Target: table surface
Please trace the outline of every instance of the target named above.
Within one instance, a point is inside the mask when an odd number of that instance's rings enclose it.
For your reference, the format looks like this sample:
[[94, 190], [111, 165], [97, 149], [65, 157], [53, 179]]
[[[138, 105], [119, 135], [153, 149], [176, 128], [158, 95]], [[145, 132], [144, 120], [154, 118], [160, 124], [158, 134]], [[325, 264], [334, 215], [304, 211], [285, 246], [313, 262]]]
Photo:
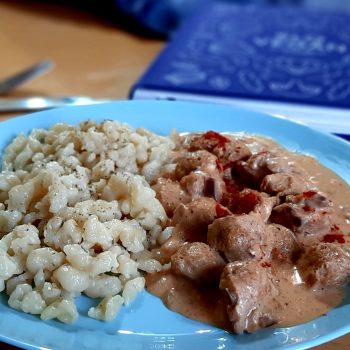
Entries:
[[[55, 63], [55, 68], [47, 74], [24, 85], [6, 97], [15, 97], [39, 95], [57, 96], [80, 95], [101, 98], [126, 99], [131, 86], [145, 69], [165, 43], [159, 40], [144, 39], [122, 30], [98, 18], [76, 9], [42, 2], [10, 0], [6, 2], [0, 0], [0, 45], [1, 49], [0, 70], [0, 79], [6, 77], [43, 59], [52, 59]], [[0, 121], [9, 118], [9, 114], [0, 114]]]
[[[55, 63], [55, 68], [47, 74], [27, 84], [13, 92], [6, 97], [43, 96], [83, 95], [99, 98], [126, 99], [131, 86], [164, 45], [162, 41], [138, 37], [109, 24], [91, 15], [69, 8], [58, 5], [41, 3], [30, 1], [20, 1], [14, 0], [6, 2], [0, 0], [0, 45], [1, 49], [0, 72], [0, 79], [43, 59], [52, 59]], [[324, 345], [314, 348], [314, 350], [339, 350], [350, 349], [350, 334]], [[0, 342], [0, 350], [18, 349]], [[0, 121], [13, 117], [13, 114], [0, 114]]]

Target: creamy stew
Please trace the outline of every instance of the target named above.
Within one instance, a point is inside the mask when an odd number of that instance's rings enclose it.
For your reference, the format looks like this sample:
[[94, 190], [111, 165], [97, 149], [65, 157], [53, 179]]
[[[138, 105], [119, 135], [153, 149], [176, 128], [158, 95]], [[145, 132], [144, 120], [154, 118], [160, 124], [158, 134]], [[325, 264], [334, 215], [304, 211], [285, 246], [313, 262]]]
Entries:
[[169, 270], [146, 275], [147, 290], [160, 297], [168, 307], [190, 318], [208, 323], [236, 333], [251, 332], [270, 326], [289, 326], [308, 321], [324, 314], [341, 302], [350, 273], [349, 207], [350, 189], [346, 183], [312, 157], [290, 152], [269, 139], [261, 137], [218, 133], [211, 131], [201, 134], [189, 134], [180, 138], [173, 159], [173, 171], [167, 171], [153, 186], [170, 219], [169, 225], [173, 227], [173, 233], [154, 254], [163, 262], [171, 262]]

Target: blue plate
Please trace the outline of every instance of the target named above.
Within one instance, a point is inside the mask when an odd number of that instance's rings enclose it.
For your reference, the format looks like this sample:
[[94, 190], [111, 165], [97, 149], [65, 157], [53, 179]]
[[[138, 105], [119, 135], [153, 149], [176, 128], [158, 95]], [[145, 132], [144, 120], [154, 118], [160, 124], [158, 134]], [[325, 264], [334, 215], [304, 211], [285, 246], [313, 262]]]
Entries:
[[[43, 322], [38, 317], [18, 312], [7, 307], [7, 299], [4, 293], [0, 293], [0, 340], [29, 349], [121, 349], [198, 349], [207, 350], [220, 349], [251, 350], [269, 350], [276, 349], [301, 350], [327, 342], [350, 331], [350, 292], [344, 302], [327, 315], [305, 324], [289, 328], [267, 329], [251, 335], [236, 336], [216, 328], [190, 320], [167, 309], [160, 300], [144, 291], [128, 308], [123, 307], [121, 312], [113, 322], [105, 323], [88, 318], [87, 311], [92, 302], [89, 298], [82, 297], [77, 300], [80, 316], [75, 324], [67, 325], [55, 321]], [[336, 137], [316, 131], [305, 126], [282, 119], [231, 107], [206, 104], [158, 101], [125, 101], [105, 104], [50, 110], [6, 121], [0, 124], [0, 151], [20, 132], [26, 133], [33, 128], [46, 128], [58, 122], [65, 122], [76, 124], [85, 119], [94, 119], [98, 121], [105, 119], [115, 119], [124, 121], [135, 127], [143, 126], [157, 133], [167, 135], [174, 127], [179, 131], [204, 131], [210, 129], [221, 131], [242, 131], [270, 136], [288, 148], [316, 156], [324, 165], [332, 169], [350, 184], [350, 144]]]

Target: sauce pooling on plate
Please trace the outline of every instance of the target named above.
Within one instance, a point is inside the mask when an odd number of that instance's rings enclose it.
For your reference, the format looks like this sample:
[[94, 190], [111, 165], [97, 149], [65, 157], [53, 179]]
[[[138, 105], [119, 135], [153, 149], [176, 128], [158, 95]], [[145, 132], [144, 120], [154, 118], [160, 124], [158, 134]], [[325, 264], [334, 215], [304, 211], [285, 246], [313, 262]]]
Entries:
[[146, 275], [147, 290], [160, 297], [169, 308], [193, 319], [205, 322], [237, 333], [250, 332], [270, 326], [289, 326], [308, 321], [324, 314], [341, 302], [350, 273], [349, 207], [346, 203], [350, 197], [350, 189], [338, 176], [311, 157], [288, 151], [269, 139], [261, 137], [218, 133], [211, 131], [205, 133], [189, 134], [179, 138], [177, 148], [173, 156], [174, 170], [163, 174], [153, 186], [170, 219], [172, 234], [155, 253], [163, 263], [171, 262], [169, 270]]

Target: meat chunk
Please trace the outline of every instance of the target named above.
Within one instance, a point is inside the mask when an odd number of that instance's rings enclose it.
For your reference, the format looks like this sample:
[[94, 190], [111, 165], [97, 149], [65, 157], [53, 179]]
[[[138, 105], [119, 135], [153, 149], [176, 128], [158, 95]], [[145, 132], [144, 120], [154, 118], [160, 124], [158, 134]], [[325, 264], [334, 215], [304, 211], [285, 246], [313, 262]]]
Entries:
[[278, 204], [279, 204], [279, 199], [276, 197], [270, 197], [266, 195], [263, 193], [259, 193], [259, 200], [256, 206], [254, 207], [253, 212], [258, 214], [262, 219], [265, 222], [267, 222], [271, 214], [273, 208]]
[[233, 163], [239, 160], [248, 158], [251, 154], [249, 148], [240, 140], [229, 137], [213, 131], [209, 131], [202, 134], [194, 134], [184, 142], [189, 151], [206, 150], [214, 154], [218, 157], [219, 161], [223, 167], [231, 167]]
[[233, 213], [238, 214], [247, 214], [251, 212], [254, 212], [260, 215], [265, 222], [267, 221], [271, 213], [272, 209], [275, 205], [279, 204], [279, 199], [276, 197], [271, 197], [264, 193], [259, 192], [251, 189], [246, 189], [239, 191], [234, 188], [233, 190], [229, 190], [225, 192], [223, 196], [222, 203], [230, 209]]
[[220, 176], [211, 177], [201, 171], [195, 171], [183, 177], [180, 181], [180, 185], [193, 200], [197, 199], [204, 196], [213, 198], [217, 201], [221, 201], [222, 194], [225, 187], [224, 182]]
[[196, 133], [189, 136], [185, 136], [185, 139], [183, 145], [191, 152], [199, 150], [206, 150], [212, 152], [215, 147], [223, 146], [232, 141], [231, 139], [217, 132], [213, 131], [209, 131], [204, 133]]
[[207, 175], [201, 171], [194, 171], [189, 174], [184, 176], [180, 181], [181, 186], [186, 192], [192, 200], [196, 200], [204, 195], [204, 190], [207, 177]]
[[231, 216], [216, 219], [208, 228], [208, 244], [212, 247], [223, 253], [228, 261], [244, 260], [258, 258], [261, 256], [261, 251], [260, 247], [261, 239], [265, 228], [265, 224], [259, 215], [254, 213], [247, 215], [247, 214]]
[[254, 190], [247, 189], [240, 191], [236, 187], [231, 188], [226, 185], [226, 191], [223, 196], [221, 203], [229, 208], [232, 213], [240, 215], [241, 214], [247, 214], [253, 210], [258, 205], [260, 197], [260, 193]]
[[300, 176], [286, 173], [276, 173], [265, 176], [260, 186], [260, 190], [273, 195], [296, 195], [309, 190], [315, 189], [315, 185], [307, 181]]
[[246, 161], [238, 161], [235, 166], [235, 170], [242, 179], [243, 182], [255, 186], [259, 187], [264, 177], [270, 174], [281, 173], [289, 172], [291, 169], [291, 165], [286, 157], [275, 156], [272, 152], [264, 151], [253, 155]]
[[175, 228], [173, 233], [169, 239], [161, 246], [161, 254], [166, 262], [185, 242], [207, 242], [207, 235], [208, 225], [214, 221], [217, 216], [217, 203], [213, 198], [201, 197], [199, 199], [189, 203], [187, 205], [181, 204], [177, 207], [173, 215], [172, 224]]
[[292, 262], [294, 258], [301, 248], [300, 247], [293, 232], [287, 228], [281, 225], [275, 224], [267, 225], [265, 233], [262, 240], [262, 247], [264, 254], [264, 258], [270, 260], [277, 260], [281, 262]]
[[172, 223], [178, 227], [183, 231], [191, 232], [196, 231], [205, 232], [206, 235], [208, 225], [214, 221], [216, 217], [216, 206], [217, 202], [213, 199], [208, 197], [202, 197], [185, 205], [178, 206], [174, 213]]
[[251, 260], [249, 261], [229, 263], [224, 269], [220, 281], [220, 289], [226, 291], [229, 302], [227, 307], [227, 311], [229, 318], [233, 325], [233, 329], [236, 333], [253, 332], [259, 329], [273, 325], [279, 321], [273, 310], [279, 307], [275, 299], [279, 293], [272, 280], [270, 268], [262, 267], [258, 261]]
[[319, 243], [308, 248], [298, 261], [297, 265], [301, 275], [308, 285], [316, 287], [335, 287], [344, 286], [349, 281], [350, 273], [350, 248], [345, 245], [337, 243]]
[[293, 196], [291, 195], [286, 197], [286, 202], [275, 207], [272, 212], [271, 217], [272, 222], [280, 224], [290, 228], [292, 231], [305, 236], [311, 235], [316, 236], [321, 236], [330, 231], [331, 225], [330, 214], [333, 210], [333, 204], [324, 196], [320, 193], [313, 191], [307, 191], [299, 195]]
[[174, 211], [181, 203], [185, 204], [191, 201], [191, 196], [184, 190], [182, 188], [180, 184], [169, 179], [159, 178], [153, 188], [156, 192], [157, 198], [160, 201], [169, 217], [172, 217]]
[[231, 140], [231, 141], [221, 145], [221, 144], [217, 145], [213, 150], [212, 153], [216, 155], [223, 168], [224, 169], [232, 167], [236, 161], [246, 159], [250, 157], [251, 153], [249, 149], [242, 141], [238, 140]]
[[199, 151], [182, 153], [176, 160], [175, 158], [176, 165], [175, 174], [176, 178], [180, 180], [183, 177], [189, 174], [193, 171], [201, 171], [209, 176], [213, 175], [216, 176], [219, 171], [217, 164], [217, 157], [205, 150], [197, 150]]
[[196, 199], [202, 196], [208, 196], [212, 197], [216, 200], [221, 200], [223, 189], [224, 191], [225, 185], [221, 175], [221, 169], [218, 168], [217, 157], [205, 150], [200, 150], [193, 152], [183, 154], [177, 158], [177, 163], [175, 171], [176, 178], [180, 181], [181, 188], [190, 196], [192, 200]]
[[186, 244], [179, 249], [171, 258], [171, 267], [174, 272], [191, 280], [197, 283], [209, 283], [218, 282], [222, 271], [226, 263], [217, 251], [216, 251], [204, 243], [196, 242]]
[[178, 249], [179, 249], [187, 242], [183, 232], [182, 232], [178, 230], [174, 229], [170, 237], [164, 242], [160, 248], [159, 253], [159, 260], [160, 260], [162, 264], [169, 263], [172, 255], [176, 253]]

